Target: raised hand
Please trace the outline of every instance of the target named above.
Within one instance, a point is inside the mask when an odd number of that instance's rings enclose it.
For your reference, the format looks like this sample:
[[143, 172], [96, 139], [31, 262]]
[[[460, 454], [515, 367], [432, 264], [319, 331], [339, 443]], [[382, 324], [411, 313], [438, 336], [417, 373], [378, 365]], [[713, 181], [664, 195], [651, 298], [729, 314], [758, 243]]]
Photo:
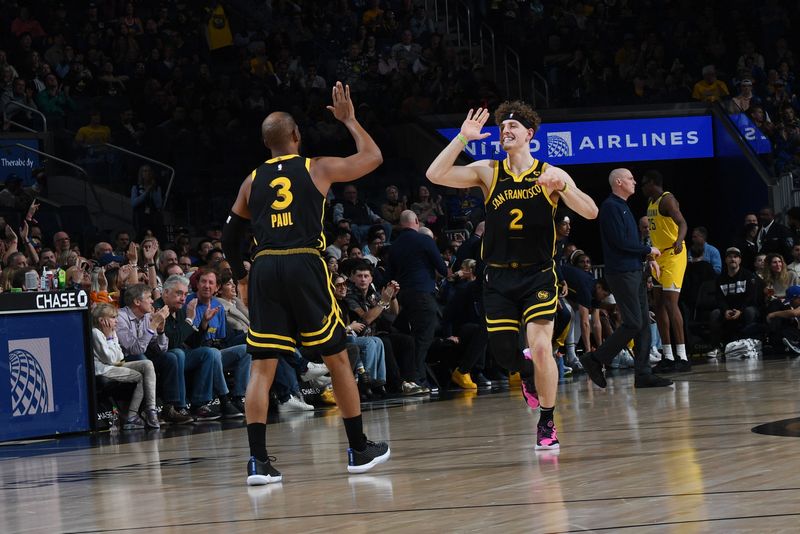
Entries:
[[207, 324], [212, 320], [219, 311], [221, 307], [213, 307], [213, 309], [210, 305], [205, 311], [203, 317], [203, 322]]
[[33, 218], [40, 205], [38, 204], [36, 199], [34, 199], [32, 203], [27, 212], [25, 219], [32, 222], [36, 223], [37, 221]]
[[102, 266], [98, 272], [98, 281], [99, 291], [104, 292], [102, 291], [107, 291], [108, 286], [108, 282], [107, 278], [105, 274], [106, 268]]
[[143, 257], [147, 260], [147, 263], [151, 263], [155, 256], [158, 250], [158, 246], [152, 241], [149, 241], [143, 245], [142, 249], [143, 253]]
[[134, 265], [138, 263], [138, 249], [139, 245], [135, 242], [131, 241], [128, 248], [126, 252], [126, 256], [130, 264], [134, 264]]
[[186, 305], [186, 313], [187, 319], [194, 321], [196, 314], [196, 310], [198, 302], [198, 299], [195, 298]]
[[332, 90], [332, 105], [327, 107], [328, 110], [332, 112], [335, 118], [341, 122], [345, 122], [355, 117], [354, 107], [350, 95], [350, 90], [349, 85], [344, 85], [340, 82], [336, 82]]
[[460, 134], [464, 136], [467, 141], [478, 140], [488, 137], [491, 133], [481, 133], [482, 128], [486, 123], [490, 115], [488, 109], [483, 108], [479, 108], [475, 110], [470, 109], [466, 118], [461, 127]]

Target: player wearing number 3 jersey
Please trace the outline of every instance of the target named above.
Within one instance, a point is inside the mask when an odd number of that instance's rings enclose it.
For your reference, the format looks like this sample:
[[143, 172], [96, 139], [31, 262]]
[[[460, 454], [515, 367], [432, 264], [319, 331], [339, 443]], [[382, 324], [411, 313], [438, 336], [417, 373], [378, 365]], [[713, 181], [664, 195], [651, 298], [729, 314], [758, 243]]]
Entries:
[[[299, 157], [300, 132], [293, 118], [286, 113], [276, 112], [269, 115], [262, 124], [262, 140], [273, 156], [249, 175], [243, 183], [223, 231], [223, 247], [236, 279], [247, 281], [251, 324], [247, 337], [248, 350], [253, 358], [251, 377], [247, 388], [245, 405], [251, 457], [247, 467], [249, 486], [282, 481], [282, 475], [272, 465], [266, 449], [266, 428], [269, 394], [279, 357], [294, 353], [296, 348], [303, 347], [321, 355], [330, 372], [338, 405], [343, 417], [348, 440], [348, 473], [362, 473], [389, 459], [390, 452], [387, 444], [368, 441], [363, 433], [359, 395], [345, 347], [345, 331], [326, 263], [319, 254], [326, 247], [322, 224], [325, 198], [332, 183], [352, 181], [374, 170], [382, 161], [381, 151], [356, 120], [348, 86], [337, 83], [332, 92], [333, 104], [327, 108], [347, 127], [355, 141], [358, 153], [346, 158], [327, 157], [310, 159]], [[251, 221], [255, 247], [250, 274], [246, 273], [241, 256], [241, 241], [247, 221]]]
[[[551, 342], [558, 299], [554, 260], [556, 207], [561, 200], [576, 213], [588, 219], [595, 219], [599, 210], [594, 201], [577, 187], [573, 179], [563, 170], [532, 158], [530, 144], [540, 124], [540, 118], [527, 103], [516, 101], [503, 103], [495, 112], [495, 121], [500, 129], [500, 143], [507, 156], [503, 161], [481, 160], [465, 166], [454, 166], [455, 160], [468, 143], [490, 135], [480, 131], [490, 117], [487, 109], [470, 110], [458, 136], [443, 150], [428, 168], [427, 176], [432, 183], [459, 188], [480, 187], [484, 194], [486, 209], [486, 224], [482, 254], [486, 267], [484, 282], [484, 302], [490, 347], [497, 362], [512, 372], [521, 372], [524, 400], [533, 408], [542, 405], [538, 425], [536, 449], [559, 449], [559, 443], [553, 418], [558, 380], [558, 370], [552, 355]], [[525, 329], [527, 343], [532, 360], [528, 360], [517, 350], [521, 326]]]

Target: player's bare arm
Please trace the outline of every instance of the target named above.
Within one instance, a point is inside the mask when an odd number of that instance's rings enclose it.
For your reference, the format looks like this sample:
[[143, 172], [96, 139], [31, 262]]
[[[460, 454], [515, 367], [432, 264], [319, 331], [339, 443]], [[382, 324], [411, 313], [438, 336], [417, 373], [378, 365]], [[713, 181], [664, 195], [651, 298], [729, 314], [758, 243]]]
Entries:
[[231, 210], [235, 214], [245, 219], [252, 219], [249, 207], [249, 198], [252, 181], [252, 174], [246, 178], [241, 185], [236, 199]]
[[598, 214], [598, 208], [596, 204], [590, 196], [578, 188], [575, 182], [569, 174], [561, 168], [549, 165], [539, 178], [538, 183], [546, 188], [550, 192], [551, 198], [555, 201], [559, 196], [569, 208], [579, 215], [587, 219], [595, 219]]
[[357, 152], [349, 157], [319, 157], [312, 160], [309, 171], [319, 191], [326, 195], [331, 183], [353, 181], [375, 170], [383, 161], [381, 151], [369, 134], [365, 131], [356, 118], [349, 86], [337, 81], [332, 90], [332, 105], [326, 107], [348, 130], [355, 141]]
[[673, 194], [669, 194], [664, 197], [659, 204], [659, 212], [663, 215], [671, 217], [678, 226], [678, 233], [676, 241], [673, 245], [673, 249], [676, 255], [682, 251], [684, 244], [686, 235], [688, 231], [688, 225], [680, 210], [679, 203]]
[[493, 174], [493, 160], [482, 160], [471, 163], [466, 166], [455, 165], [455, 161], [469, 141], [485, 139], [491, 134], [480, 132], [490, 116], [488, 109], [478, 107], [477, 111], [470, 109], [457, 137], [452, 140], [433, 161], [426, 172], [426, 176], [432, 183], [457, 188], [468, 188], [477, 186], [482, 189], [484, 196], [488, 195]]

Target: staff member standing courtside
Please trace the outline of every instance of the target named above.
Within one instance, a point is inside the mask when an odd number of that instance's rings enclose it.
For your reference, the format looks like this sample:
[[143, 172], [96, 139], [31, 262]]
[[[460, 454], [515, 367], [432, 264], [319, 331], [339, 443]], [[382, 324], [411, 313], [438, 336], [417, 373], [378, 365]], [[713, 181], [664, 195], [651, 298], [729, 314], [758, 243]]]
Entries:
[[658, 249], [641, 243], [637, 224], [626, 201], [635, 192], [636, 182], [629, 169], [615, 169], [610, 173], [609, 180], [611, 194], [601, 205], [598, 218], [605, 264], [605, 277], [615, 298], [623, 322], [594, 353], [586, 353], [579, 358], [583, 366], [593, 383], [604, 389], [607, 384], [601, 365], [609, 365], [617, 354], [633, 339], [635, 346], [635, 388], [671, 386], [672, 381], [653, 375], [649, 363], [649, 352], [651, 337], [646, 283], [643, 270], [643, 262], [646, 257], [657, 278], [659, 271], [655, 258], [661, 254]]
[[444, 277], [447, 273], [447, 267], [435, 244], [434, 240], [419, 231], [420, 223], [417, 214], [411, 210], [406, 210], [401, 213], [399, 222], [402, 229], [394, 240], [390, 248], [387, 275], [388, 279], [397, 281], [401, 289], [397, 298], [404, 314], [408, 320], [415, 345], [415, 363], [416, 373], [415, 382], [422, 387], [423, 392], [428, 393], [426, 357], [433, 340], [438, 323], [438, 305], [434, 296], [437, 272]]
[[240, 252], [240, 244], [247, 221], [251, 221], [256, 248], [248, 282], [251, 325], [247, 337], [248, 352], [253, 358], [245, 405], [251, 457], [247, 467], [247, 485], [261, 485], [282, 481], [282, 475], [272, 466], [266, 450], [266, 429], [269, 395], [279, 358], [294, 353], [296, 347], [303, 346], [319, 352], [328, 368], [348, 439], [348, 473], [362, 473], [389, 459], [389, 444], [368, 442], [363, 432], [359, 395], [345, 347], [346, 335], [326, 263], [320, 254], [326, 247], [322, 224], [325, 198], [332, 183], [352, 181], [374, 170], [382, 161], [381, 151], [356, 119], [348, 87], [338, 82], [333, 89], [333, 105], [327, 107], [347, 128], [355, 140], [357, 153], [347, 158], [327, 157], [309, 159], [298, 156], [301, 139], [299, 129], [291, 115], [281, 112], [271, 113], [262, 124], [263, 141], [273, 157], [260, 166], [243, 182], [223, 232], [223, 246], [235, 277], [241, 281], [246, 275]]

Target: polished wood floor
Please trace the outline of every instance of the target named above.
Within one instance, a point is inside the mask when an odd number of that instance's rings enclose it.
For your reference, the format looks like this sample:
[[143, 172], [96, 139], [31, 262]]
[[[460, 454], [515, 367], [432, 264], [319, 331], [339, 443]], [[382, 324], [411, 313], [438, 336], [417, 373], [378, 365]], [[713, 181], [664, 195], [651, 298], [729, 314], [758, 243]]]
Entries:
[[243, 425], [210, 423], [123, 435], [76, 438], [0, 446], [0, 529], [1, 533], [168, 532], [182, 533], [305, 532], [391, 533], [492, 532], [798, 532], [800, 527], [800, 360], [781, 359], [762, 361], [732, 361], [697, 365], [692, 373], [676, 376], [674, 389], [633, 390], [631, 374], [615, 375], [606, 391], [590, 386], [585, 377], [561, 386], [556, 416], [562, 448], [559, 454], [533, 452], [535, 418], [516, 391], [455, 395], [443, 401], [404, 399], [364, 412], [369, 436], [391, 441], [392, 460], [365, 475], [348, 476], [345, 467], [345, 436], [336, 410], [290, 417], [268, 427], [269, 448], [285, 478], [282, 484], [249, 489], [245, 483], [246, 433]]

